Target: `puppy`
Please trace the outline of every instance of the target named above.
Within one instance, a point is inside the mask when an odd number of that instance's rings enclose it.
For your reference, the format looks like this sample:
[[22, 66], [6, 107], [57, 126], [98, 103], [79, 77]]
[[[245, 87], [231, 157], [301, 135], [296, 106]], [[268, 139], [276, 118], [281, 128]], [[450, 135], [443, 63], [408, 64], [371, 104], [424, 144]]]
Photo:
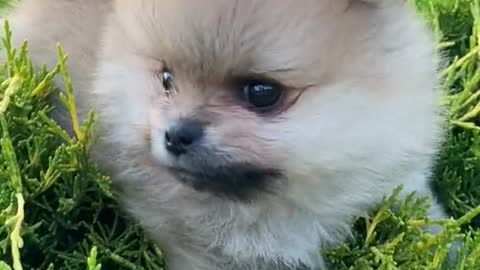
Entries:
[[245, 0], [239, 1], [195, 0], [24, 0], [10, 17], [17, 44], [28, 38], [34, 63], [53, 66], [56, 61], [55, 44], [59, 41], [70, 55], [70, 67], [81, 113], [94, 109], [99, 117], [96, 144], [91, 155], [113, 178], [121, 190], [123, 203], [165, 251], [168, 269], [176, 270], [329, 269], [320, 255], [320, 250], [340, 243], [350, 235], [353, 217], [365, 215], [397, 186], [404, 185], [406, 193], [414, 191], [433, 200], [430, 218], [443, 218], [445, 214], [433, 198], [428, 182], [433, 159], [442, 140], [440, 93], [437, 89], [437, 59], [432, 35], [401, 0], [378, 1], [372, 0]]

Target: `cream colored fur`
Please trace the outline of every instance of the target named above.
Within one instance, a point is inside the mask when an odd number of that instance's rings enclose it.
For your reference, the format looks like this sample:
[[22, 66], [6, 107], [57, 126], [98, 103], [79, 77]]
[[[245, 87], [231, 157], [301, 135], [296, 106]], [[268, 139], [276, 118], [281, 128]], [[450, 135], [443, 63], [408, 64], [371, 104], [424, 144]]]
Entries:
[[[432, 162], [442, 138], [442, 120], [437, 81], [437, 58], [431, 33], [402, 1], [318, 0], [207, 0], [203, 1], [185, 0], [24, 0], [10, 18], [17, 45], [26, 37], [30, 42], [31, 53], [36, 64], [46, 63], [51, 67], [56, 63], [55, 44], [60, 41], [70, 57], [70, 66], [81, 112], [93, 109], [99, 114], [98, 140], [92, 157], [112, 175], [122, 192], [124, 205], [144, 226], [165, 251], [168, 268], [174, 270], [213, 270], [296, 269], [303, 265], [308, 269], [328, 269], [319, 253], [321, 249], [340, 243], [350, 236], [353, 217], [365, 215], [398, 185], [405, 185], [409, 191], [432, 197], [428, 183]], [[160, 166], [172, 162], [164, 150], [162, 132], [178, 117], [188, 115], [202, 106], [218, 120], [207, 131], [207, 140], [240, 161], [246, 160], [281, 168], [287, 179], [274, 194], [264, 194], [249, 203], [220, 198], [208, 193], [196, 191], [178, 181]], [[222, 103], [218, 96], [229, 92], [218, 82], [237, 73], [267, 76], [290, 86], [292, 93], [303, 91], [297, 102], [280, 116], [271, 119]], [[174, 105], [164, 96], [156, 73], [165, 60], [176, 72], [175, 79], [182, 91], [176, 98]], [[441, 208], [435, 202], [430, 215], [434, 218], [445, 217]]]

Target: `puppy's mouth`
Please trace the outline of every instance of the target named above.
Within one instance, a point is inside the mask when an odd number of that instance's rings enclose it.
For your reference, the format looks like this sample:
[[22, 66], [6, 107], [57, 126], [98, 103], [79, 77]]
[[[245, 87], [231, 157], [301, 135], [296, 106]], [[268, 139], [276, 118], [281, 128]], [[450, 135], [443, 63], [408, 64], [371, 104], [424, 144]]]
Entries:
[[227, 165], [217, 166], [208, 168], [203, 166], [201, 169], [188, 169], [172, 166], [168, 167], [169, 172], [183, 183], [190, 186], [198, 191], [204, 192], [208, 192], [220, 197], [225, 197], [231, 199], [245, 201], [253, 200], [259, 193], [274, 192], [275, 187], [279, 180], [284, 178], [279, 170], [267, 168], [263, 168], [247, 163], [239, 163]]

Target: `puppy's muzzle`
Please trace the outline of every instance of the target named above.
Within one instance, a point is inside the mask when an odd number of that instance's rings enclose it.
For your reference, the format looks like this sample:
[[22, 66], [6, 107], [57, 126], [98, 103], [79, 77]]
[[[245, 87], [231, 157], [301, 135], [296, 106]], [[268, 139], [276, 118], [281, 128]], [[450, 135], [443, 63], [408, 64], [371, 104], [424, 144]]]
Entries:
[[171, 157], [172, 162], [168, 167], [169, 172], [177, 179], [183, 183], [192, 187], [197, 191], [208, 192], [221, 197], [227, 197], [231, 199], [244, 200], [250, 200], [259, 193], [273, 191], [274, 184], [278, 182], [278, 179], [282, 179], [282, 175], [278, 169], [268, 168], [257, 164], [253, 161], [246, 161], [222, 151], [221, 145], [211, 145], [205, 137], [205, 132], [206, 124], [196, 120], [188, 119], [180, 119], [165, 132], [164, 147]]

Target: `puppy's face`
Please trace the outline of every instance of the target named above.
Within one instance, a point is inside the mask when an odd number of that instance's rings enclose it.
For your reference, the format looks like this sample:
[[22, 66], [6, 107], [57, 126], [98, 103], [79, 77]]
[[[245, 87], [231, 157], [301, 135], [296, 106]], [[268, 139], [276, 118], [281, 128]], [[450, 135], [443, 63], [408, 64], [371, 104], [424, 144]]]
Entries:
[[434, 91], [435, 68], [430, 38], [403, 7], [396, 3], [384, 7], [358, 0], [307, 0], [299, 2], [291, 0], [193, 1], [186, 0], [172, 1], [139, 0], [135, 1], [116, 1], [116, 14], [108, 28], [96, 87], [111, 141], [147, 154], [153, 165], [149, 165], [197, 191], [237, 199], [250, 199], [265, 192], [304, 198], [323, 192], [325, 197], [347, 195], [351, 190], [372, 188], [362, 181], [367, 177], [383, 182], [409, 173], [415, 166], [422, 167], [432, 153], [437, 135], [436, 101]]

